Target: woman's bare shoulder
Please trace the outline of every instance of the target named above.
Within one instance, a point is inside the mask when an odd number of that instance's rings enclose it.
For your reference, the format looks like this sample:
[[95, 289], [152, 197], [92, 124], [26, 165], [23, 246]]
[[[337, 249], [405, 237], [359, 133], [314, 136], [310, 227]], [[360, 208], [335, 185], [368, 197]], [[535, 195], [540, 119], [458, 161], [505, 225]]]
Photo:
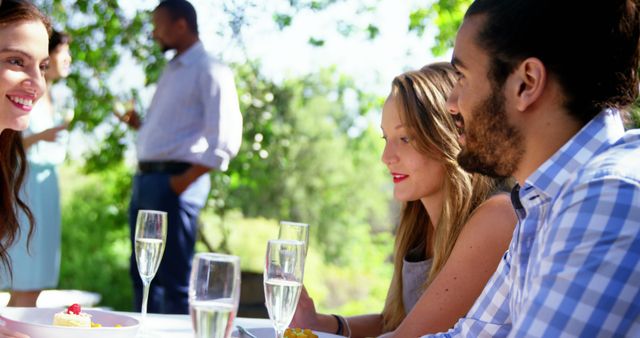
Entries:
[[515, 225], [517, 219], [508, 194], [505, 193], [492, 196], [479, 205], [473, 212], [466, 224], [465, 229], [473, 232], [477, 231], [509, 229], [512, 231]]

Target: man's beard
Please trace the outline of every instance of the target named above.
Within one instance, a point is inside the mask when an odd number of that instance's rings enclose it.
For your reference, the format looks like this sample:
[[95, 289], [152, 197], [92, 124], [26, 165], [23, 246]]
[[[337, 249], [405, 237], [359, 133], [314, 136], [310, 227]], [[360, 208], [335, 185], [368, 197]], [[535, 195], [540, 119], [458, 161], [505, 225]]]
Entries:
[[505, 108], [505, 98], [502, 91], [502, 86], [492, 86], [492, 94], [479, 105], [473, 109], [470, 115], [472, 119], [469, 124], [464, 126], [465, 143], [462, 147], [462, 151], [458, 154], [457, 159], [460, 166], [467, 171], [480, 173], [488, 176], [501, 178], [512, 176], [518, 166], [524, 152], [523, 140], [520, 132], [513, 126], [509, 124]]

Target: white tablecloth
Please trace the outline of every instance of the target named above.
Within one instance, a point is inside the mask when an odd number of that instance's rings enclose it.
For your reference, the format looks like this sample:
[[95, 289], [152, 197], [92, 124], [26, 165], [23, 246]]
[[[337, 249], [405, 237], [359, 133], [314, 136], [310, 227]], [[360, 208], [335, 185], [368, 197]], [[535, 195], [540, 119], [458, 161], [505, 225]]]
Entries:
[[[145, 325], [150, 333], [155, 338], [193, 338], [194, 336], [191, 321], [189, 315], [176, 315], [154, 314], [148, 314], [146, 320]], [[240, 325], [246, 328], [271, 327], [272, 325], [271, 321], [267, 319], [243, 318], [236, 318], [234, 325]], [[140, 320], [140, 313], [122, 312], [117, 312], [119, 313], [133, 317]]]

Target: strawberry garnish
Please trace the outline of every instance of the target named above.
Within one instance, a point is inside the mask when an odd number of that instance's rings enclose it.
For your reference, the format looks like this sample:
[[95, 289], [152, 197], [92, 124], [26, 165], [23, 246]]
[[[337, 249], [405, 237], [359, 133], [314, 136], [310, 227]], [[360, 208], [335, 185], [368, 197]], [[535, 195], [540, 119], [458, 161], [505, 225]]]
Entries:
[[80, 305], [76, 303], [77, 304], [71, 304], [73, 305], [69, 306], [66, 312], [68, 313], [66, 314], [74, 314], [79, 315], [81, 311], [81, 309]]

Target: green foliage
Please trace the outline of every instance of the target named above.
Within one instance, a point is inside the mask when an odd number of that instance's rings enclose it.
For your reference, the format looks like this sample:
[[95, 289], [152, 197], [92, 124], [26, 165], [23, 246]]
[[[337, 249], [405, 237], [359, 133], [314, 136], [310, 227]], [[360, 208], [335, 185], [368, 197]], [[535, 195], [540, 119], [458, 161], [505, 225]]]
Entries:
[[[245, 122], [242, 148], [226, 173], [213, 172], [214, 187], [209, 205], [222, 217], [223, 235], [230, 232], [224, 217], [229, 210], [240, 209], [245, 216], [304, 221], [312, 224], [312, 235], [318, 242], [327, 244], [322, 247], [328, 259], [345, 263], [349, 260], [345, 253], [349, 245], [355, 245], [360, 239], [361, 229], [388, 228], [390, 223], [387, 209], [389, 195], [379, 192], [385, 181], [383, 168], [378, 159], [382, 144], [371, 126], [353, 137], [348, 135], [357, 120], [367, 113], [375, 100], [365, 93], [354, 90], [352, 80], [339, 75], [332, 69], [323, 70], [318, 74], [287, 80], [281, 84], [276, 84], [260, 76], [257, 64], [235, 65], [239, 95]], [[363, 102], [359, 110], [351, 111], [347, 108], [349, 98]]]
[[148, 12], [140, 11], [132, 18], [125, 16], [117, 1], [83, 0], [78, 1], [60, 0], [35, 0], [37, 4], [53, 17], [54, 27], [70, 34], [73, 40], [70, 46], [70, 52], [74, 59], [73, 71], [66, 82], [76, 97], [75, 115], [73, 127], [88, 133], [94, 133], [99, 126], [103, 131], [94, 135], [104, 135], [99, 141], [100, 145], [86, 160], [87, 171], [108, 170], [119, 163], [125, 149], [124, 137], [125, 133], [119, 124], [112, 119], [114, 101], [122, 89], [109, 86], [110, 76], [123, 57], [129, 55], [139, 62], [144, 63], [147, 76], [145, 83], [155, 83], [166, 60], [151, 40], [151, 20]]
[[132, 300], [131, 282], [129, 276], [129, 257], [131, 252], [126, 210], [129, 198], [128, 194], [131, 174], [121, 165], [113, 166], [111, 170], [91, 175], [79, 175], [78, 168], [68, 167], [61, 168], [62, 213], [62, 260], [59, 285], [60, 289], [79, 289], [93, 291], [103, 295], [100, 305], [120, 310], [131, 310]]
[[312, 37], [310, 37], [308, 41], [309, 44], [314, 46], [317, 47], [321, 47], [325, 44], [325, 40], [324, 39], [320, 39]]
[[[390, 232], [371, 234], [362, 227], [363, 232], [356, 246], [352, 247], [349, 254], [356, 264], [341, 266], [326, 263], [324, 257], [322, 243], [313, 242], [310, 246], [305, 265], [305, 285], [316, 303], [318, 311], [325, 313], [340, 313], [346, 315], [354, 315], [382, 311], [392, 272], [392, 264], [389, 260], [393, 243]], [[243, 218], [242, 213], [232, 212], [227, 216], [226, 222], [232, 224], [233, 229], [229, 239], [230, 252], [240, 257], [242, 270], [263, 273], [265, 242], [277, 235], [278, 222], [272, 219], [258, 218]], [[206, 232], [214, 242], [219, 242], [222, 237], [219, 229], [220, 217], [210, 212], [206, 212], [201, 216]], [[312, 225], [312, 233], [317, 230]], [[201, 251], [206, 249], [198, 246]]]
[[[639, 96], [631, 109], [630, 117], [631, 121], [631, 128], [640, 128], [640, 98]], [[639, 68], [639, 72], [640, 74], [640, 70]]]
[[369, 24], [366, 29], [368, 34], [368, 39], [372, 40], [376, 38], [379, 34], [380, 33], [380, 29], [375, 25], [371, 24]]
[[425, 8], [420, 8], [411, 12], [409, 18], [409, 25], [408, 29], [410, 32], [414, 32], [418, 34], [418, 36], [423, 36], [427, 23], [428, 25], [429, 14], [429, 10]]
[[[238, 232], [233, 223], [234, 211], [241, 211], [244, 219], [286, 219], [309, 222], [312, 226], [312, 240], [318, 263], [318, 290], [330, 290], [320, 273], [324, 271], [336, 285], [352, 280], [357, 282], [335, 302], [326, 307], [342, 307], [353, 291], [361, 287], [361, 279], [387, 275], [383, 262], [389, 254], [390, 237], [377, 233], [389, 229], [388, 192], [384, 191], [386, 176], [379, 160], [382, 143], [369, 115], [371, 111], [380, 107], [381, 99], [356, 89], [352, 80], [330, 69], [276, 83], [261, 74], [258, 62], [249, 61], [233, 65], [245, 123], [242, 149], [228, 171], [212, 173], [213, 187], [206, 213], [215, 213], [217, 233], [204, 232], [208, 238], [214, 238], [219, 250], [236, 253]], [[165, 60], [150, 39], [150, 20], [148, 12], [137, 12], [133, 18], [125, 17], [117, 1], [80, 0], [42, 0], [38, 3], [51, 13], [60, 28], [72, 34], [71, 52], [74, 58], [74, 71], [67, 82], [77, 99], [74, 127], [94, 137], [98, 145], [84, 160], [82, 168], [75, 168], [62, 180], [65, 185], [63, 200], [63, 263], [60, 287], [93, 290], [103, 295], [103, 305], [123, 310], [131, 308], [131, 292], [128, 270], [130, 247], [126, 215], [131, 174], [122, 162], [129, 131], [111, 117], [114, 100], [124, 89], [110, 87], [110, 76], [123, 57], [131, 56], [145, 67], [146, 84], [156, 82]], [[361, 308], [378, 304], [386, 292], [387, 279], [381, 278], [379, 283], [370, 283], [371, 290], [363, 290]], [[290, 1], [294, 9], [322, 10], [338, 1]], [[238, 33], [244, 23], [242, 12], [228, 16], [235, 23], [234, 34]], [[252, 256], [263, 254], [264, 241], [254, 241]], [[291, 23], [284, 14], [273, 18], [285, 28]], [[369, 38], [375, 38], [379, 33], [377, 26], [371, 25], [367, 29]], [[325, 41], [319, 39], [310, 42], [320, 47]], [[254, 234], [265, 224], [255, 223]]]
[[432, 19], [439, 30], [436, 36], [436, 43], [432, 48], [433, 55], [442, 55], [453, 46], [453, 43], [457, 30], [461, 23], [465, 12], [473, 0], [438, 0], [429, 8], [419, 8], [413, 11], [410, 15], [409, 31], [414, 32], [421, 36], [423, 35], [427, 26], [428, 26]]
[[273, 15], [273, 19], [276, 23], [279, 29], [281, 30], [291, 25], [292, 19], [293, 18], [289, 15], [285, 14], [279, 14], [277, 13]]
[[[293, 23], [296, 16], [305, 11], [320, 12], [328, 9], [337, 4], [349, 2], [344, 0], [302, 1], [290, 0], [288, 8], [279, 8], [278, 12], [274, 13], [272, 17], [275, 24], [280, 31], [290, 27]], [[348, 37], [357, 31], [364, 32], [367, 39], [372, 40], [378, 37], [380, 32], [378, 26], [373, 23], [363, 25], [359, 25], [341, 20], [337, 20], [335, 30], [344, 37]], [[374, 11], [376, 6], [371, 3], [375, 3], [379, 0], [361, 1], [356, 2], [358, 7], [356, 15], [362, 15]], [[257, 5], [257, 2], [251, 0], [237, 1], [235, 5], [227, 10], [227, 13], [236, 13], [243, 10], [248, 7]], [[310, 36], [307, 41], [311, 45], [317, 47], [325, 46], [326, 40], [315, 36]], [[250, 25], [250, 21], [243, 15], [242, 22], [237, 30], [240, 31], [246, 26]], [[326, 31], [314, 33], [313, 35], [326, 34]]]

